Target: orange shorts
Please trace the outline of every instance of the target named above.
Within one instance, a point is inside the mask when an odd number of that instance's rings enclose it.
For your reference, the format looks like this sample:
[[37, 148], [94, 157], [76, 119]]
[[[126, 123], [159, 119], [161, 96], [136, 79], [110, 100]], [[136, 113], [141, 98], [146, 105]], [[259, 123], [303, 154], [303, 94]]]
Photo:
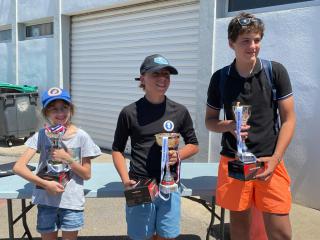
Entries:
[[286, 169], [283, 161], [278, 165], [273, 174], [267, 181], [258, 180], [246, 181], [242, 181], [228, 177], [228, 161], [234, 160], [225, 156], [221, 156], [219, 167], [216, 194], [216, 203], [222, 207], [234, 211], [243, 211], [250, 208], [254, 204], [260, 211], [265, 212], [279, 214], [288, 214], [290, 210], [291, 205], [290, 178]]

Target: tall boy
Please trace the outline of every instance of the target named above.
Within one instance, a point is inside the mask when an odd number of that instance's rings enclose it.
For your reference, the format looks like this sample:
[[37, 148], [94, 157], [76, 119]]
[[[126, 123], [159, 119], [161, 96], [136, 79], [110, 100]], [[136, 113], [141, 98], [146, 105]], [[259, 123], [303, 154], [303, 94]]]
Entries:
[[[239, 240], [244, 239], [249, 239], [250, 215], [250, 208], [254, 203], [258, 209], [263, 212], [263, 216], [267, 233], [269, 239], [291, 239], [291, 227], [289, 219], [289, 213], [291, 205], [290, 179], [284, 165], [283, 156], [293, 136], [295, 125], [294, 105], [291, 85], [287, 71], [280, 63], [272, 62], [272, 77], [276, 87], [276, 101], [273, 101], [272, 90], [261, 62], [258, 56], [262, 39], [264, 34], [264, 25], [262, 21], [249, 13], [242, 13], [232, 19], [229, 24], [228, 31], [229, 46], [235, 52], [235, 59], [226, 73], [226, 77], [223, 89], [220, 93], [221, 69], [213, 74], [208, 90], [206, 117], [206, 125], [209, 130], [223, 133], [222, 146], [217, 185], [217, 204], [230, 210], [231, 224], [231, 238]], [[228, 161], [235, 158], [236, 149], [235, 124], [232, 109], [235, 102], [252, 106], [252, 113], [247, 125], [242, 126], [242, 135], [250, 152], [257, 156], [258, 160], [266, 163], [265, 171], [252, 181], [241, 181], [228, 177]], [[225, 120], [219, 120], [219, 113], [223, 107], [225, 112]], [[279, 110], [281, 125], [277, 131], [277, 107]]]
[[[185, 146], [176, 151], [170, 151], [169, 164], [174, 165], [178, 160], [182, 160], [190, 157], [198, 152], [198, 143], [193, 126], [192, 120], [186, 107], [171, 100], [165, 95], [170, 83], [170, 74], [178, 74], [177, 70], [169, 64], [168, 60], [159, 54], [155, 54], [145, 58], [140, 68], [140, 77], [135, 79], [140, 81], [140, 87], [144, 90], [145, 95], [137, 101], [123, 108], [119, 115], [112, 150], [113, 161], [123, 183], [125, 188], [129, 188], [142, 178], [156, 178], [159, 184], [161, 171], [161, 148], [155, 143], [155, 134], [166, 132], [173, 132], [181, 134], [185, 142]], [[170, 199], [166, 201], [159, 197], [155, 199], [152, 203], [139, 205], [132, 207], [126, 207], [126, 217], [129, 237], [135, 240], [152, 239], [173, 239], [180, 234], [180, 192], [170, 193]], [[123, 154], [128, 138], [130, 136], [131, 144], [131, 154], [130, 169], [128, 174], [125, 158]]]

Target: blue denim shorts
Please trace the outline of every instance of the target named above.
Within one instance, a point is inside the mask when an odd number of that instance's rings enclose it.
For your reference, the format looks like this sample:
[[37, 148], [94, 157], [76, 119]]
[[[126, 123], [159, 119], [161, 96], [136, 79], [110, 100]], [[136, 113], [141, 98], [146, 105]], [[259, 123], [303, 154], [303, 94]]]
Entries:
[[171, 193], [169, 201], [165, 201], [159, 197], [156, 198], [153, 203], [144, 204], [136, 206], [130, 207], [126, 207], [126, 217], [128, 232], [129, 237], [134, 240], [150, 239], [155, 233], [161, 237], [166, 238], [176, 238], [180, 233], [180, 216], [181, 200], [179, 191], [174, 193]]
[[59, 230], [66, 231], [78, 231], [83, 227], [84, 223], [84, 214], [83, 210], [73, 210], [54, 207], [43, 205], [38, 205], [37, 226], [37, 231], [40, 233], [47, 233], [54, 232]]

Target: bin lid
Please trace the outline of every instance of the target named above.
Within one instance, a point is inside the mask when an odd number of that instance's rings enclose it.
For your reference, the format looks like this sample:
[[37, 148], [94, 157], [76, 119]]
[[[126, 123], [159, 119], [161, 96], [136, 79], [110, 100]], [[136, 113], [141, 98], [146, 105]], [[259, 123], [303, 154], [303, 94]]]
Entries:
[[0, 89], [4, 90], [5, 91], [1, 91], [2, 93], [6, 91], [4, 89], [13, 90], [17, 91], [18, 92], [24, 93], [37, 92], [38, 88], [37, 86], [25, 85], [17, 85], [9, 83], [1, 82], [0, 83]]

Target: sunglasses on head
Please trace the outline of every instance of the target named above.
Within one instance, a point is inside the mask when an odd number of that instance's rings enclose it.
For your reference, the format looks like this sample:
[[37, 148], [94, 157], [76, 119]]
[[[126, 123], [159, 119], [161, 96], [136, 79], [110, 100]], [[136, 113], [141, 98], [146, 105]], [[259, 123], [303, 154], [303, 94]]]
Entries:
[[252, 23], [256, 23], [256, 22], [260, 24], [261, 23], [262, 23], [261, 19], [257, 18], [249, 17], [243, 17], [241, 18], [237, 18], [238, 23], [242, 26], [247, 26], [251, 24]]

